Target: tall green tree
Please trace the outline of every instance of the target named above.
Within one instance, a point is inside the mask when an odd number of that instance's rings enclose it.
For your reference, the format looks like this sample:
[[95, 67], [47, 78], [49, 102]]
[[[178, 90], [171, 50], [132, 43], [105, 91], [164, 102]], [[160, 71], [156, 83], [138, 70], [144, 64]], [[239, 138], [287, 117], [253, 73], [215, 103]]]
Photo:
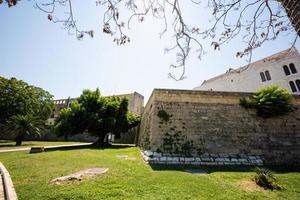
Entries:
[[121, 132], [125, 132], [129, 129], [137, 125], [140, 119], [128, 111], [128, 99], [126, 98], [121, 99], [117, 97], [102, 97], [98, 88], [94, 91], [88, 90], [84, 90], [82, 94], [76, 101], [72, 102], [70, 109], [62, 109], [60, 116], [56, 121], [54, 126], [57, 133], [63, 135], [74, 135], [79, 133], [88, 132], [92, 135], [98, 137], [98, 139], [94, 144], [99, 147], [104, 147], [107, 143], [106, 137], [109, 133], [118, 134], [118, 136]]
[[[23, 81], [15, 78], [7, 79], [3, 77], [0, 77], [0, 125], [3, 129], [8, 130], [1, 133], [4, 134], [9, 134], [14, 133], [17, 135], [15, 139], [17, 142], [17, 144], [21, 144], [21, 140], [23, 140], [26, 134], [31, 134], [27, 131], [31, 130], [35, 134], [36, 132], [34, 128], [35, 124], [37, 129], [40, 129], [41, 124], [45, 124], [45, 122], [51, 115], [53, 113], [54, 105], [51, 94], [41, 88], [30, 85]], [[28, 129], [25, 128], [25, 125], [30, 128]], [[20, 130], [22, 132], [16, 132]], [[23, 127], [24, 129], [20, 128]]]
[[30, 85], [25, 82], [21, 80], [17, 80], [16, 78], [7, 79], [3, 77], [0, 77], [0, 124], [4, 123], [11, 117], [15, 115], [24, 115], [31, 114], [38, 118], [42, 120], [47, 120], [53, 112], [54, 106], [52, 99], [53, 96], [48, 92], [41, 88]]

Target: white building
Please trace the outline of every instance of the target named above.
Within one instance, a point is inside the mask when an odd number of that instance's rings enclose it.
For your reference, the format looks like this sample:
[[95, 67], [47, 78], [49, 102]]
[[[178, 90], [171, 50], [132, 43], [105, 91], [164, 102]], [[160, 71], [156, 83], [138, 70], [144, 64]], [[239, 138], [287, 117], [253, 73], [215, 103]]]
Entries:
[[243, 92], [256, 92], [259, 88], [266, 87], [273, 85], [278, 85], [279, 87], [286, 88], [293, 94], [300, 94], [300, 57], [299, 53], [296, 48], [291, 48], [250, 64], [236, 69], [230, 69], [225, 73], [205, 81], [199, 86], [194, 88], [194, 90], [226, 91]]

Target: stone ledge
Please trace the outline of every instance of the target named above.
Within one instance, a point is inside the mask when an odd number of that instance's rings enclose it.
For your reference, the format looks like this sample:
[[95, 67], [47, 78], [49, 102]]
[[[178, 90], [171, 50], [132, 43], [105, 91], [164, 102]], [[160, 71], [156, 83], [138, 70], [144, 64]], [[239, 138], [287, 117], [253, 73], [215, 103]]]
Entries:
[[13, 183], [12, 181], [9, 173], [2, 163], [0, 161], [0, 171], [3, 181], [3, 185], [4, 189], [5, 197], [6, 200], [18, 200], [17, 195], [14, 188]]
[[195, 155], [191, 157], [187, 157], [178, 155], [179, 154], [173, 155], [169, 154], [165, 155], [164, 154], [150, 151], [141, 151], [141, 154], [144, 161], [150, 164], [176, 164], [199, 165], [255, 165], [255, 166], [264, 164], [262, 155], [249, 155], [245, 154], [241, 155], [237, 154], [209, 154]]

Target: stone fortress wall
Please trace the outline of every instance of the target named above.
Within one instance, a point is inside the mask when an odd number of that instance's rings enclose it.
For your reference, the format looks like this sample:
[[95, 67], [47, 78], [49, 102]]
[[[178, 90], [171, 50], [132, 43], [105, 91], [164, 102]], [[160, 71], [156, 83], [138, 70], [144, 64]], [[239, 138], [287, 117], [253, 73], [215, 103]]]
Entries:
[[[257, 116], [254, 110], [246, 109], [239, 105], [240, 98], [250, 96], [252, 93], [224, 92], [198, 91], [192, 90], [177, 90], [155, 89], [152, 94], [145, 108], [142, 118], [138, 139], [138, 144], [144, 151], [144, 156], [149, 162], [158, 163], [183, 163], [181, 161], [190, 164], [260, 164], [263, 162], [266, 164], [300, 164], [300, 96], [294, 96], [293, 104], [299, 109], [289, 115], [265, 119]], [[164, 110], [169, 116], [169, 120], [164, 120], [157, 115], [160, 110]]]

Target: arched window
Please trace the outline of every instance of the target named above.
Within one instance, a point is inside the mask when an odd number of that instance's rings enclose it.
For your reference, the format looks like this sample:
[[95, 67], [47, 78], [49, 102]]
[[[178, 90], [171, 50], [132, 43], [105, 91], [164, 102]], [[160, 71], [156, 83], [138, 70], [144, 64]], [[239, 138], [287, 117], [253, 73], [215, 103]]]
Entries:
[[298, 89], [299, 92], [300, 90], [300, 80], [298, 79], [295, 81]]
[[297, 90], [294, 82], [293, 81], [289, 81], [290, 89], [291, 87], [292, 92], [297, 92]]
[[271, 77], [269, 71], [267, 71], [269, 70], [265, 71], [265, 75], [267, 80], [271, 80]]
[[288, 67], [285, 65], [284, 64], [283, 68], [286, 75], [290, 75], [290, 71]]
[[266, 80], [265, 76], [263, 72], [260, 72], [260, 77], [261, 75], [262, 82], [265, 82]]
[[289, 64], [289, 66], [292, 74], [293, 72], [293, 74], [297, 73], [297, 71], [294, 64], [292, 63]]

